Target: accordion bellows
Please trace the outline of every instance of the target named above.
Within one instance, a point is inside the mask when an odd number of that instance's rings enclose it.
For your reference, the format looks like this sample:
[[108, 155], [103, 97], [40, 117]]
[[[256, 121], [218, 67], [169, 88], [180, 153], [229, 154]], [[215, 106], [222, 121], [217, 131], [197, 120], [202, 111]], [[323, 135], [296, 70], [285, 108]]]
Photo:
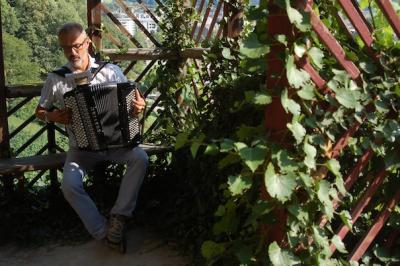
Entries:
[[127, 82], [123, 83], [108, 83], [89, 85], [79, 85], [74, 89], [64, 94], [65, 107], [72, 109], [72, 130], [77, 145], [79, 149], [93, 151], [106, 150], [112, 148], [131, 146], [137, 146], [140, 142], [140, 127], [138, 118], [132, 116], [133, 109], [132, 102], [135, 97], [135, 90], [138, 89], [136, 82]]

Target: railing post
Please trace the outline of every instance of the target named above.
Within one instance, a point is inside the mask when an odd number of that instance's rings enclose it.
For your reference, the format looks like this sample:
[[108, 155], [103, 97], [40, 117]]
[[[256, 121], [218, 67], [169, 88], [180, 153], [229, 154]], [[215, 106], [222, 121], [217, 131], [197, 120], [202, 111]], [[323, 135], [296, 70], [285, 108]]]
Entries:
[[[271, 141], [278, 143], [284, 144], [287, 130], [286, 124], [290, 121], [290, 117], [285, 111], [282, 106], [279, 93], [273, 97], [272, 103], [266, 106], [265, 111], [265, 129], [269, 132]], [[285, 62], [280, 55], [285, 54], [285, 46], [277, 42], [271, 45], [271, 49], [267, 56], [267, 78], [266, 82], [268, 90], [277, 91], [277, 88], [283, 88], [288, 87], [288, 82], [285, 73]], [[290, 42], [292, 32], [292, 26], [288, 18], [286, 11], [274, 3], [274, 0], [270, 0], [268, 5], [269, 13], [267, 34], [269, 35], [269, 39], [273, 40], [275, 35], [284, 34]], [[276, 223], [269, 225], [263, 225], [261, 228], [262, 232], [266, 237], [268, 243], [276, 241], [280, 244], [286, 242], [286, 228], [287, 214], [286, 209], [276, 208], [273, 213], [276, 219]], [[261, 190], [262, 197], [265, 199], [269, 199], [270, 197], [264, 186]]]
[[[3, 45], [2, 30], [2, 26], [1, 15], [0, 18], [0, 159], [5, 158], [10, 158], [10, 149], [8, 125], [7, 106], [7, 93], [5, 83], [5, 71], [4, 66]], [[13, 176], [4, 176], [3, 179], [4, 189], [6, 194], [11, 194], [13, 190]], [[2, 10], [0, 4], [0, 15]]]
[[92, 43], [90, 47], [90, 51], [92, 55], [100, 56], [99, 55], [100, 51], [102, 47], [102, 43], [101, 38], [102, 40], [101, 25], [101, 0], [87, 0], [87, 19], [89, 32], [88, 33], [89, 36], [92, 41]]
[[226, 26], [224, 29], [224, 36], [228, 37], [229, 38], [237, 38], [240, 34], [243, 28], [243, 10], [239, 9], [235, 7], [235, 4], [239, 4], [243, 1], [241, 0], [234, 0], [229, 3], [225, 2], [224, 3], [224, 17], [228, 17], [228, 21]]
[[[55, 132], [55, 128], [54, 123], [47, 123], [47, 130], [48, 150], [48, 154], [55, 154], [56, 152], [56, 145]], [[50, 169], [50, 182], [51, 190], [55, 192], [58, 187], [57, 170], [58, 169]]]

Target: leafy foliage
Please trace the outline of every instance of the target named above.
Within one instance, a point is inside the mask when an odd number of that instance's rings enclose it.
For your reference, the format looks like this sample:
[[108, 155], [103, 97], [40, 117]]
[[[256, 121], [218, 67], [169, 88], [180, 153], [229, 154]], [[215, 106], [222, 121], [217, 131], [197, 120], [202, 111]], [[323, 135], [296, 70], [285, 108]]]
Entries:
[[[371, 8], [375, 42], [374, 51], [380, 55], [380, 62], [375, 62], [362, 50], [364, 46], [356, 34], [351, 40], [343, 31], [334, 14], [341, 8], [331, 1], [315, 1], [313, 8], [342, 44], [349, 58], [359, 61], [362, 82], [356, 83], [343, 71], [311, 29], [309, 14], [299, 11], [290, 0], [276, 2], [286, 11], [293, 26], [292, 36], [267, 36], [265, 32], [268, 14], [267, 1], [263, 1], [256, 7], [236, 2], [229, 2], [234, 8], [247, 10], [242, 37], [236, 39], [224, 38], [218, 42], [202, 43], [210, 46], [210, 51], [204, 57], [202, 68], [195, 68], [190, 62], [172, 67], [165, 64], [159, 73], [166, 95], [191, 95], [178, 102], [173, 98], [165, 99], [165, 127], [168, 134], [175, 136], [176, 151], [196, 158], [198, 165], [194, 166], [192, 158], [178, 157], [181, 163], [189, 161], [192, 168], [181, 171], [191, 179], [185, 182], [198, 184], [195, 197], [208, 200], [210, 211], [201, 210], [201, 215], [195, 210], [184, 214], [204, 217], [190, 228], [206, 227], [203, 233], [198, 232], [195, 239], [204, 239], [202, 245], [197, 246], [209, 264], [259, 264], [270, 263], [274, 265], [333, 265], [342, 264], [349, 246], [365, 232], [372, 222], [371, 217], [381, 209], [381, 200], [394, 196], [394, 191], [388, 189], [389, 184], [398, 184], [398, 171], [391, 155], [387, 162], [388, 177], [383, 188], [374, 198], [373, 207], [354, 224], [348, 211], [364, 191], [369, 181], [359, 180], [350, 191], [346, 191], [343, 178], [354, 166], [358, 158], [369, 148], [373, 149], [377, 157], [368, 162], [367, 177], [384, 166], [381, 160], [394, 152], [393, 143], [398, 143], [398, 65], [397, 61], [399, 44], [374, 2], [361, 0], [363, 8]], [[290, 115], [284, 145], [275, 143], [264, 129], [264, 115], [262, 106], [270, 104], [273, 99], [279, 99], [286, 113]], [[284, 46], [284, 52], [278, 56], [284, 60], [286, 70], [283, 74], [290, 85], [286, 88], [265, 88], [265, 55], [277, 41]], [[296, 57], [307, 57], [323, 78], [327, 80], [330, 91], [323, 92], [314, 86], [308, 73], [297, 66]], [[190, 46], [190, 40], [184, 27], [176, 29], [171, 19], [166, 30], [167, 46], [179, 49]], [[338, 157], [332, 158], [332, 146], [355, 122], [362, 122], [360, 128]], [[283, 222], [286, 236], [282, 243], [273, 242], [269, 245], [260, 229], [273, 227]], [[171, 16], [186, 15], [175, 19], [182, 22], [191, 14], [180, 1], [168, 1]], [[352, 240], [342, 241], [334, 232], [340, 220], [353, 229]], [[195, 84], [198, 96], [187, 94], [189, 84]], [[214, 225], [208, 228], [210, 220], [203, 216], [204, 212], [214, 216]], [[322, 216], [329, 222], [323, 229], [318, 226]], [[274, 217], [283, 209], [287, 219], [282, 220]], [[333, 243], [339, 252], [331, 254], [329, 247]], [[341, 206], [336, 210], [332, 201], [340, 200]], [[377, 255], [370, 260], [380, 261]], [[373, 105], [375, 112], [368, 111]]]

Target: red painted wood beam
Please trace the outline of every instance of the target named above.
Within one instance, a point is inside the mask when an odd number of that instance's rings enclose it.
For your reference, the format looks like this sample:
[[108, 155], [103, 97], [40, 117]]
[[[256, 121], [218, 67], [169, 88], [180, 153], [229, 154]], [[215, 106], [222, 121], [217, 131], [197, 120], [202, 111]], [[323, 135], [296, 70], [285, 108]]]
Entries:
[[[358, 200], [357, 204], [352, 209], [350, 213], [352, 220], [353, 224], [355, 223], [361, 214], [363, 210], [367, 207], [373, 196], [377, 190], [384, 180], [388, 172], [384, 169], [380, 171], [378, 175], [373, 181], [364, 193], [362, 197]], [[350, 230], [346, 225], [342, 225], [339, 229], [336, 234], [342, 239], [344, 239], [344, 238]], [[332, 244], [330, 247], [332, 254], [336, 249], [336, 247]]]
[[332, 151], [332, 158], [337, 158], [340, 154], [342, 150], [346, 147], [350, 138], [351, 137], [357, 132], [361, 125], [361, 123], [357, 121], [355, 121], [353, 125], [346, 131], [336, 143], [335, 146]]
[[361, 258], [375, 238], [380, 231], [382, 229], [393, 210], [396, 205], [400, 202], [400, 190], [398, 190], [394, 197], [386, 204], [381, 212], [374, 222], [374, 223], [367, 233], [359, 242], [356, 247], [348, 257], [349, 261], [357, 261]]
[[296, 62], [298, 67], [303, 69], [310, 75], [311, 79], [319, 89], [323, 90], [326, 89], [327, 82], [320, 76], [317, 70], [313, 67], [309, 61], [309, 59], [305, 57], [304, 57], [300, 59], [295, 58], [298, 60]]
[[343, 49], [335, 38], [329, 30], [323, 23], [315, 13], [312, 9], [311, 5], [308, 2], [305, 6], [305, 11], [310, 13], [312, 27], [315, 32], [321, 40], [351, 77], [354, 80], [358, 83], [361, 83], [360, 75], [360, 71], [354, 63], [346, 57], [346, 55]]
[[358, 161], [356, 165], [351, 172], [345, 179], [344, 181], [344, 185], [347, 191], [352, 187], [358, 178], [361, 172], [366, 166], [374, 154], [373, 150], [370, 148], [369, 148]]
[[210, 39], [214, 29], [215, 25], [220, 13], [222, 7], [223, 1], [224, 0], [219, 0], [217, 7], [214, 12], [214, 16], [211, 22], [206, 39], [207, 40], [209, 40]]
[[339, 2], [345, 12], [357, 31], [360, 35], [361, 38], [368, 47], [371, 47], [373, 42], [372, 34], [367, 25], [362, 18], [359, 13], [357, 9], [353, 4], [351, 1], [345, 0], [339, 0]]
[[[374, 154], [375, 153], [371, 150], [373, 149], [368, 149], [363, 155], [357, 162], [357, 163], [353, 168], [351, 172], [345, 177], [344, 181], [344, 185], [346, 190], [349, 191], [350, 189], [357, 180], [361, 172], [366, 166]], [[321, 228], [325, 226], [328, 221], [328, 220], [325, 214], [320, 220], [319, 225]], [[339, 205], [339, 201], [335, 200], [334, 199], [333, 204], [334, 209], [337, 209]], [[342, 195], [339, 195], [340, 199], [342, 198]]]
[[389, 0], [376, 0], [377, 3], [383, 12], [387, 19], [390, 24], [395, 32], [398, 38], [400, 38], [400, 19]]

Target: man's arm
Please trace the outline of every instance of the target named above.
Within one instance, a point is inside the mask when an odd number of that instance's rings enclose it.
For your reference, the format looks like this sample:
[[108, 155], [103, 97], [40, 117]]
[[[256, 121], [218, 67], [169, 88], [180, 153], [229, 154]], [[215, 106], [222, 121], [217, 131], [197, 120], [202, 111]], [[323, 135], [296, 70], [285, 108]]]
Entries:
[[63, 124], [70, 124], [72, 115], [70, 110], [66, 108], [58, 110], [50, 111], [48, 111], [44, 108], [38, 105], [35, 111], [35, 114], [37, 118], [42, 120], [46, 122], [55, 122]]

